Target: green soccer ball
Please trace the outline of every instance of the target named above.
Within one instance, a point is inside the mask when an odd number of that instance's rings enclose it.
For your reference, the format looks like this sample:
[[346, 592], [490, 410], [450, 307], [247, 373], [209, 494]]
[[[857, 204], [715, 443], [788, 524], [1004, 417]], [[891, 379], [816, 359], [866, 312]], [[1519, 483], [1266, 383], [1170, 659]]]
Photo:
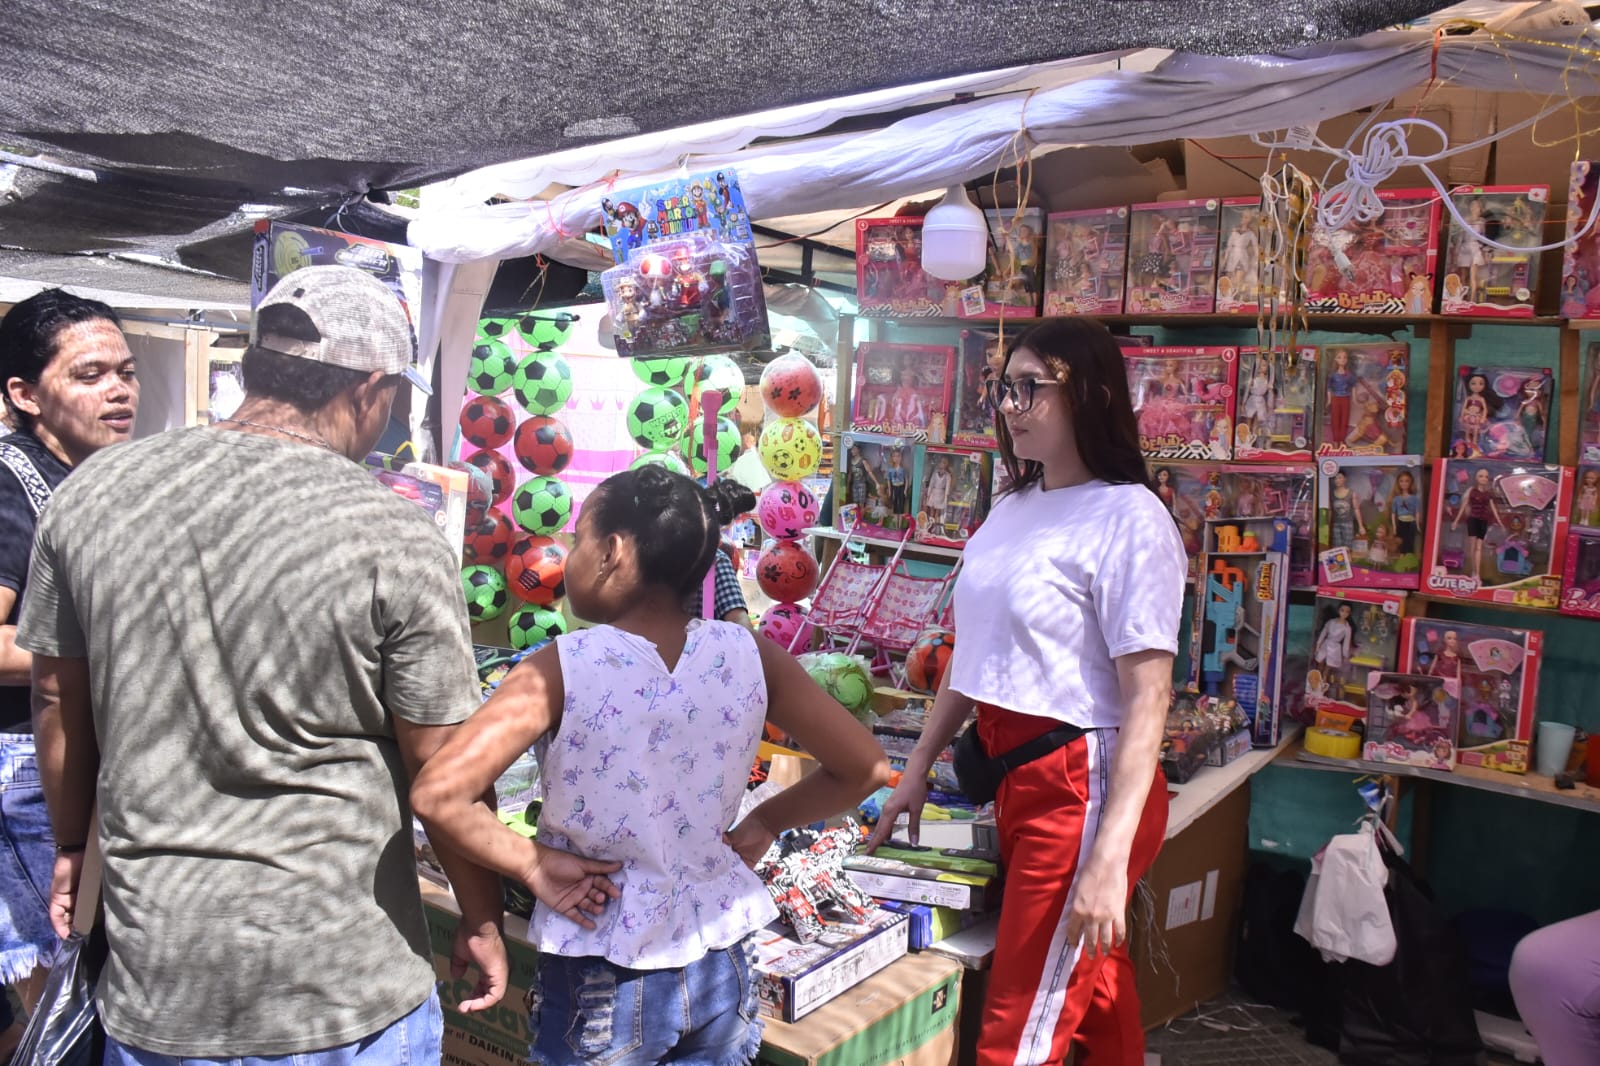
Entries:
[[508, 604], [508, 589], [504, 578], [498, 570], [491, 566], [478, 564], [462, 569], [462, 583], [470, 619], [474, 623], [489, 621], [501, 616]]
[[478, 320], [475, 343], [480, 344], [493, 340], [503, 343], [506, 336], [515, 331], [515, 321], [508, 318], [483, 318]]
[[[726, 472], [742, 450], [741, 436], [737, 425], [727, 418], [718, 418], [715, 446], [718, 472]], [[692, 428], [689, 442], [687, 446], [689, 463], [695, 476], [704, 476], [709, 472], [705, 456], [704, 420], [696, 420]]]
[[630, 359], [630, 366], [636, 376], [648, 386], [666, 386], [681, 387], [689, 375], [692, 361], [686, 358], [659, 358], [655, 359]]
[[519, 404], [531, 415], [555, 415], [565, 407], [572, 393], [571, 369], [566, 360], [555, 354], [536, 352], [525, 359], [516, 367], [511, 384]]
[[644, 453], [630, 463], [629, 469], [638, 469], [647, 465], [660, 465], [676, 473], [688, 476], [690, 467], [675, 452], [664, 450], [652, 450]]
[[682, 394], [676, 390], [662, 386], [652, 386], [637, 395], [629, 405], [626, 415], [628, 433], [640, 447], [651, 450], [670, 447], [681, 440], [687, 427], [688, 405]]
[[527, 604], [514, 611], [508, 622], [508, 635], [511, 646], [519, 651], [533, 648], [567, 632], [567, 625], [561, 612], [553, 608], [531, 604]]
[[798, 660], [811, 678], [833, 698], [860, 720], [866, 723], [871, 717], [873, 685], [868, 663], [863, 658], [840, 652], [811, 652], [799, 656]]
[[723, 399], [719, 409], [719, 414], [730, 415], [738, 405], [745, 386], [743, 371], [733, 359], [724, 355], [714, 355], [703, 358], [695, 371], [696, 386], [702, 390], [716, 390], [722, 393]]
[[575, 319], [570, 312], [558, 312], [550, 313], [542, 312], [538, 314], [529, 314], [522, 317], [516, 323], [518, 329], [531, 346], [540, 351], [549, 351], [558, 347], [565, 341]]
[[572, 508], [572, 498], [567, 486], [552, 476], [541, 476], [529, 479], [516, 489], [512, 497], [513, 518], [521, 528], [536, 535], [549, 536], [559, 532], [570, 520]]
[[517, 370], [515, 354], [503, 343], [495, 340], [485, 340], [474, 348], [469, 367], [468, 385], [473, 391], [486, 396], [497, 396], [512, 386]]

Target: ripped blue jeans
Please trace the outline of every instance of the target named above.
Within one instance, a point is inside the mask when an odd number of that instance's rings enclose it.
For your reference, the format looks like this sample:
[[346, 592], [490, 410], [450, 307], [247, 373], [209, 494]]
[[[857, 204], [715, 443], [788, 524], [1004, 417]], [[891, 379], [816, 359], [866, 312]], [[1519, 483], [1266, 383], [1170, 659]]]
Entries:
[[538, 974], [527, 997], [533, 1066], [647, 1066], [669, 1063], [685, 1066], [742, 1066], [755, 1060], [762, 1030], [757, 1003], [749, 941], [716, 951], [680, 969], [636, 970], [615, 965], [600, 957], [540, 956]]
[[49, 965], [60, 943], [50, 924], [47, 905], [54, 863], [54, 847], [32, 736], [17, 734], [0, 734], [0, 983], [21, 983], [39, 965]]

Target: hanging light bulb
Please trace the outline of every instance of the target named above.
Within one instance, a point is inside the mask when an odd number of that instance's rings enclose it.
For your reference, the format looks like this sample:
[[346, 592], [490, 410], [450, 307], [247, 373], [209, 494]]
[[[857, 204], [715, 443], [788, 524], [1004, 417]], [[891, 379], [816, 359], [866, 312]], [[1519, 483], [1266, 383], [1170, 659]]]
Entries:
[[985, 215], [969, 199], [963, 186], [956, 183], [949, 188], [944, 199], [927, 213], [922, 230], [922, 269], [927, 273], [943, 280], [962, 280], [980, 273], [986, 265], [988, 233]]

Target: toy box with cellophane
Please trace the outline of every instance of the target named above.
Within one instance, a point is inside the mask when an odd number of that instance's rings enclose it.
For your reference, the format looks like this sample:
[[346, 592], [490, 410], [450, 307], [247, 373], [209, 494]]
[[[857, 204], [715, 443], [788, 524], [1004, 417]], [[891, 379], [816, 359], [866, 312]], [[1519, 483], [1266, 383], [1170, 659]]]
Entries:
[[989, 233], [986, 270], [982, 278], [983, 303], [982, 318], [1038, 317], [1042, 294], [1045, 244], [1044, 215], [1041, 208], [992, 208], [984, 211]]
[[1315, 468], [1311, 463], [1245, 464], [1148, 460], [1147, 464], [1158, 496], [1174, 518], [1190, 560], [1190, 581], [1198, 574], [1198, 557], [1202, 550], [1204, 524], [1208, 519], [1282, 517], [1291, 521], [1289, 579], [1292, 589], [1315, 588]]
[[1437, 261], [1440, 208], [1438, 194], [1431, 189], [1381, 190], [1375, 192], [1385, 210], [1373, 220], [1354, 220], [1336, 229], [1314, 224], [1305, 272], [1305, 311], [1315, 313], [1422, 315], [1431, 312]]
[[1142, 452], [1149, 458], [1231, 459], [1236, 408], [1238, 349], [1231, 347], [1156, 347], [1122, 348]]
[[618, 354], [624, 357], [693, 355], [764, 347], [771, 341], [759, 267], [752, 246], [720, 240], [705, 231], [695, 230], [636, 248], [628, 260], [602, 273], [601, 278]]
[[1571, 468], [1491, 460], [1444, 459], [1434, 464], [1423, 592], [1482, 602], [1551, 609], [1560, 605], [1572, 487]]
[[953, 419], [949, 443], [962, 447], [995, 448], [998, 443], [995, 434], [996, 411], [990, 402], [987, 384], [998, 377], [1004, 363], [1004, 353], [999, 333], [984, 330], [965, 329], [961, 331], [954, 376]]
[[863, 535], [898, 540], [904, 538], [912, 521], [912, 492], [919, 478], [919, 449], [907, 438], [888, 435], [851, 432], [843, 435], [841, 442], [844, 454], [845, 478], [845, 501], [837, 510], [838, 527], [846, 531], [853, 529]]
[[1292, 353], [1279, 348], [1265, 353], [1254, 347], [1241, 349], [1238, 369], [1234, 458], [1240, 461], [1310, 461], [1314, 444], [1317, 367], [1317, 348], [1304, 345]]
[[1260, 309], [1275, 285], [1278, 274], [1270, 257], [1262, 253], [1264, 232], [1261, 197], [1227, 197], [1221, 202], [1220, 223], [1220, 258], [1216, 286], [1216, 310], [1220, 313], [1255, 313]]
[[1466, 222], [1465, 226], [1447, 213], [1444, 219], [1448, 233], [1444, 260], [1439, 270], [1442, 275], [1440, 313], [1484, 317], [1533, 317], [1537, 292], [1540, 253], [1493, 247], [1476, 239], [1483, 236], [1514, 249], [1532, 248], [1544, 244], [1543, 227], [1550, 189], [1548, 185], [1458, 187], [1451, 192], [1451, 200]]
[[1215, 311], [1220, 201], [1213, 199], [1191, 200], [1136, 204], [1131, 209], [1127, 265], [1126, 308], [1129, 313], [1204, 314]]
[[1328, 456], [1318, 460], [1318, 576], [1321, 585], [1415, 590], [1420, 586], [1423, 555], [1423, 520], [1427, 512], [1423, 490], [1425, 480], [1421, 456]]
[[1316, 455], [1321, 456], [1398, 454], [1405, 452], [1408, 426], [1409, 345], [1401, 343], [1328, 344], [1320, 351], [1317, 408]]
[[1586, 464], [1578, 466], [1574, 492], [1564, 571], [1561, 613], [1581, 617], [1600, 617], [1600, 465]]
[[1369, 761], [1391, 763], [1441, 770], [1452, 770], [1455, 761], [1459, 706], [1459, 683], [1453, 680], [1414, 674], [1374, 671], [1368, 677], [1368, 711], [1362, 757]]
[[1047, 239], [1044, 308], [1045, 316], [1122, 314], [1124, 307], [1124, 288], [1128, 246], [1129, 210], [1126, 206], [1050, 213], [1047, 219]]
[[942, 280], [924, 272], [921, 266], [922, 217], [893, 217], [856, 220], [856, 250], [858, 314], [869, 317], [915, 317], [956, 316], [960, 305], [959, 293], [968, 283]]
[[1531, 765], [1531, 749], [1535, 726], [1537, 693], [1543, 650], [1542, 631], [1426, 618], [1406, 619], [1401, 636], [1405, 650], [1401, 667], [1408, 673], [1455, 681], [1459, 700], [1458, 761], [1462, 764], [1513, 773], [1526, 773]]
[[1449, 456], [1464, 459], [1484, 458], [1530, 462], [1545, 462], [1548, 450], [1548, 426], [1553, 395], [1553, 369], [1548, 367], [1504, 366], [1465, 366], [1458, 368]]
[[917, 466], [921, 472], [911, 501], [917, 521], [912, 538], [920, 543], [955, 548], [963, 547], [986, 517], [989, 510], [992, 454], [985, 451], [930, 446], [923, 448]]
[[1306, 673], [1303, 702], [1317, 728], [1359, 732], [1368, 713], [1367, 682], [1371, 671], [1399, 671], [1404, 661], [1403, 629], [1405, 592], [1320, 587], [1314, 605], [1310, 667]]
[[952, 382], [955, 366], [955, 349], [949, 346], [874, 342], [864, 342], [857, 346], [852, 413], [852, 429], [903, 436], [941, 445], [948, 440]]

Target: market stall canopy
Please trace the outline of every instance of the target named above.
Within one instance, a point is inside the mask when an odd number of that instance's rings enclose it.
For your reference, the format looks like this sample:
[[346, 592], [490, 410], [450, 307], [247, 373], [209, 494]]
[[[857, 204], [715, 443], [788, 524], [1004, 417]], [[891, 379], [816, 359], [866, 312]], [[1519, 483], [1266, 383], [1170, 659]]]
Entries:
[[[361, 207], [368, 191], [404, 189], [494, 164], [756, 112], [1089, 55], [1152, 47], [1215, 55], [1265, 54], [1319, 42], [1346, 40], [1441, 9], [1438, 0], [1076, 0], [1072, 4], [1016, 0], [947, 0], [871, 5], [824, 0], [785, 10], [754, 0], [725, 0], [712, 6], [683, 0], [604, 0], [579, 7], [549, 2], [482, 4], [353, 0], [332, 4], [293, 0], [256, 6], [203, 0], [82, 0], [9, 0], [0, 45], [8, 90], [0, 99], [0, 142], [11, 156], [0, 170], [0, 275], [33, 277], [46, 267], [40, 256], [138, 253], [237, 279], [248, 270], [246, 234], [254, 219], [271, 216], [381, 231], [386, 220]], [[892, 95], [864, 106], [870, 111], [906, 106]], [[943, 97], [973, 88], [938, 86]]]

